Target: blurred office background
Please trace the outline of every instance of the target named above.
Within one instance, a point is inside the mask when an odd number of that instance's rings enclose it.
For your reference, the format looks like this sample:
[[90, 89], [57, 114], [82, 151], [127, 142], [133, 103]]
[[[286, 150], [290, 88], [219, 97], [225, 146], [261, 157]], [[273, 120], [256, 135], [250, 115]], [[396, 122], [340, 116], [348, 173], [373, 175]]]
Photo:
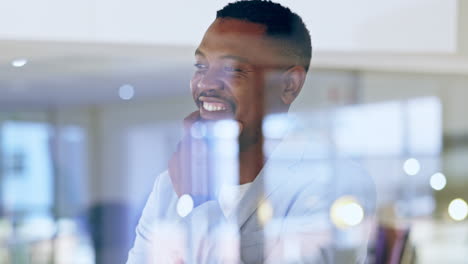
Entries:
[[[156, 176], [166, 168], [167, 162], [181, 135], [180, 121], [195, 109], [188, 86], [193, 69], [193, 53], [204, 32], [215, 16], [215, 12], [229, 1], [143, 1], [113, 0], [57, 1], [0, 0], [0, 263], [123, 263], [134, 240], [134, 228]], [[360, 0], [353, 1], [279, 0], [303, 17], [311, 32], [314, 48], [311, 70], [304, 88], [292, 110], [302, 113], [327, 112], [326, 119], [338, 152], [359, 160], [376, 182], [378, 197], [378, 227], [396, 235], [386, 237], [389, 252], [399, 239], [405, 241], [416, 263], [464, 263], [468, 257], [468, 223], [465, 219], [467, 213], [468, 187], [468, 2], [463, 0], [402, 0], [382, 1]], [[400, 231], [409, 235], [407, 240], [398, 236]]]

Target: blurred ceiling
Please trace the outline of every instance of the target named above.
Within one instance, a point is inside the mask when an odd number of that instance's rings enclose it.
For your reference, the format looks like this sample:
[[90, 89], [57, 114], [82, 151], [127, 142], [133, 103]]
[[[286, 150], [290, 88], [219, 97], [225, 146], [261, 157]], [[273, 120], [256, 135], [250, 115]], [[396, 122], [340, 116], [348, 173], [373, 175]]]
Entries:
[[[143, 45], [63, 43], [58, 42], [14, 41], [0, 41], [0, 50], [5, 51], [0, 54], [0, 108], [65, 106], [119, 101], [118, 88], [124, 84], [131, 84], [135, 89], [135, 99], [182, 94], [187, 91], [192, 68], [193, 48]], [[19, 58], [27, 58], [27, 64], [22, 67], [12, 67], [12, 61]]]

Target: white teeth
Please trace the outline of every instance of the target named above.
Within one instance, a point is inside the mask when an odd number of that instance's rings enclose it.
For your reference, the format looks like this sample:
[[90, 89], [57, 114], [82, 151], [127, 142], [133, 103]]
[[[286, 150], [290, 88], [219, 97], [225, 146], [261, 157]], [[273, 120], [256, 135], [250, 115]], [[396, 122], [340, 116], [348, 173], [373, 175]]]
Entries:
[[209, 103], [207, 102], [203, 102], [203, 108], [208, 111], [212, 112], [213, 111], [223, 111], [227, 109], [223, 106], [218, 105], [220, 104]]

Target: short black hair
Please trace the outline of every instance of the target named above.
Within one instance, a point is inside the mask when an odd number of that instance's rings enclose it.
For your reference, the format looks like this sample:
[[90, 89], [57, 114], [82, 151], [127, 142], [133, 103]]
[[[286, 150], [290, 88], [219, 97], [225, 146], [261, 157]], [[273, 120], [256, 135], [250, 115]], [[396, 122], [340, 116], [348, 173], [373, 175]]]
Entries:
[[217, 12], [216, 18], [230, 18], [248, 21], [249, 22], [262, 24], [266, 26], [266, 35], [284, 42], [281, 48], [284, 48], [287, 53], [296, 56], [302, 66], [308, 71], [312, 54], [312, 47], [310, 34], [303, 21], [300, 16], [293, 12], [288, 8], [273, 2], [265, 0], [241, 0], [227, 5]]

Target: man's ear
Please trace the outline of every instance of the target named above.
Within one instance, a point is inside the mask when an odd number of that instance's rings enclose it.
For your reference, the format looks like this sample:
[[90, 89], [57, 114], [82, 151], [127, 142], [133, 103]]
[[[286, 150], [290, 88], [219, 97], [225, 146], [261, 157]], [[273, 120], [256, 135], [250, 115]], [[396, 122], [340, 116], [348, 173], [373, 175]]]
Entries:
[[283, 85], [281, 93], [281, 99], [285, 105], [290, 105], [294, 101], [300, 92], [305, 81], [306, 76], [306, 72], [303, 66], [295, 66], [290, 68], [283, 74], [282, 79]]

